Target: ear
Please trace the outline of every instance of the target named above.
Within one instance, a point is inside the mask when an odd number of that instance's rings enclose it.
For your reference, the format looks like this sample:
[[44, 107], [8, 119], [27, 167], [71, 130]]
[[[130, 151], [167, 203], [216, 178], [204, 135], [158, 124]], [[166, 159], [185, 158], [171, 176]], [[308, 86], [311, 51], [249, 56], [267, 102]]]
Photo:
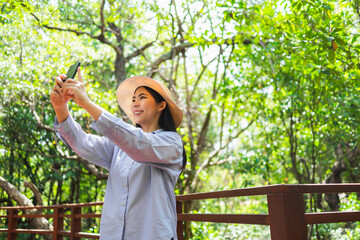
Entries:
[[166, 103], [167, 105], [166, 101], [162, 101], [160, 104], [159, 102], [158, 109], [159, 112], [165, 109], [166, 107]]

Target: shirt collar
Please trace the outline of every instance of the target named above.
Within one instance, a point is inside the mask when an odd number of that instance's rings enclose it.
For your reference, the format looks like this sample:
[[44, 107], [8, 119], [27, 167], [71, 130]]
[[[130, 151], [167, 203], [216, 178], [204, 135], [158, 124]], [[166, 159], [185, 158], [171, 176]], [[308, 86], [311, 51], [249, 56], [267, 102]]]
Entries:
[[163, 129], [160, 129], [153, 131], [152, 134], [157, 134], [164, 131]]

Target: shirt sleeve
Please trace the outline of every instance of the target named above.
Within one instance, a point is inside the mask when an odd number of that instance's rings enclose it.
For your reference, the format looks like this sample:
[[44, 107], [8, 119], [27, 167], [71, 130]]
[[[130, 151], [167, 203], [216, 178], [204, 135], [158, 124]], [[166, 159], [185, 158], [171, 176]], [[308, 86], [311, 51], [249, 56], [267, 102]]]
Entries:
[[56, 133], [64, 143], [68, 146], [81, 157], [97, 165], [109, 170], [111, 163], [112, 158], [114, 151], [115, 145], [111, 142], [105, 137], [101, 137], [96, 135], [90, 134], [84, 132], [79, 124], [73, 120], [71, 115], [63, 122], [59, 124], [56, 118], [54, 125], [54, 129]]
[[104, 110], [99, 119], [95, 122], [93, 122], [92, 127], [97, 131], [106, 137], [112, 142], [118, 146], [121, 150], [125, 152], [135, 161], [143, 163], [149, 163], [158, 167], [163, 165], [182, 164], [182, 152], [183, 150], [181, 137], [176, 132], [168, 131], [162, 131], [150, 133], [143, 132], [142, 128], [137, 128], [129, 124], [105, 111]]

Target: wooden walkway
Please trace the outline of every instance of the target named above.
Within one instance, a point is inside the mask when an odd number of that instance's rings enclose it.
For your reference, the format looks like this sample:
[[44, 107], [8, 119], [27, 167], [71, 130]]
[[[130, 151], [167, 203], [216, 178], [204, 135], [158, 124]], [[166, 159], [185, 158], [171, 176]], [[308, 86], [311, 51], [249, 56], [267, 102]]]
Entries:
[[[343, 193], [360, 192], [360, 184], [315, 184], [293, 185], [274, 185], [258, 187], [192, 194], [180, 195], [176, 197], [177, 201], [178, 225], [177, 224], [178, 239], [183, 240], [183, 221], [193, 221], [223, 223], [270, 225], [271, 239], [276, 240], [307, 240], [307, 225], [311, 224], [328, 223], [360, 221], [360, 211], [344, 212], [332, 212], [306, 213], [305, 209], [304, 194], [331, 193]], [[7, 226], [0, 226], [0, 234], [5, 231], [8, 240], [15, 240], [18, 233], [45, 234], [51, 234], [54, 240], [62, 240], [64, 235], [73, 240], [80, 240], [81, 238], [94, 239], [98, 239], [100, 235], [82, 232], [81, 225], [82, 219], [91, 218], [99, 218], [102, 214], [88, 213], [82, 213], [82, 209], [86, 207], [101, 206], [102, 202], [96, 203], [86, 203], [48, 206], [22, 207], [0, 207], [0, 210], [6, 211], [7, 215], [0, 215], [0, 218], [7, 218]], [[220, 198], [228, 198], [250, 196], [255, 196], [257, 195], [263, 195], [267, 196], [268, 214], [195, 214], [183, 213], [183, 203], [189, 201]], [[18, 229], [18, 218], [37, 218], [40, 217], [53, 218], [53, 230], [37, 229]], [[25, 210], [30, 210], [32, 209], [42, 210], [47, 209], [52, 209], [52, 214], [24, 214]], [[64, 230], [64, 218], [70, 222], [70, 230]]]

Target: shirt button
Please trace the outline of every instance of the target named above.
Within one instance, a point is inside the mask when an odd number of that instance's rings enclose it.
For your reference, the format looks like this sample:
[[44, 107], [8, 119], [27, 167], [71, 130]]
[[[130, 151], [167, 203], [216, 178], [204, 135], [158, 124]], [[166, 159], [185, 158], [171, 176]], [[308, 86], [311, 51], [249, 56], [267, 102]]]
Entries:
[[124, 187], [127, 187], [127, 184], [123, 184]]
[[126, 204], [122, 203], [121, 205], [124, 206]]

